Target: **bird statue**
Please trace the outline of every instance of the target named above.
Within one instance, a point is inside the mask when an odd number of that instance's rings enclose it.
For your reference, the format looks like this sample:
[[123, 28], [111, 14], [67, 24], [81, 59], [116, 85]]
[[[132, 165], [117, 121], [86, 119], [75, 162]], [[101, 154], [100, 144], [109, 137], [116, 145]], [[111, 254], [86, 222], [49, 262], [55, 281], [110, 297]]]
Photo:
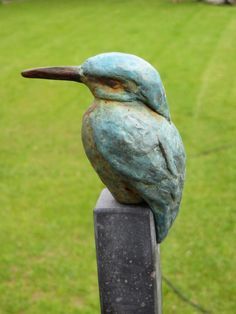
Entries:
[[92, 165], [102, 181], [107, 187], [117, 201], [126, 204], [138, 204], [144, 202], [149, 205], [154, 215], [157, 243], [162, 242], [176, 217], [180, 206], [185, 174], [185, 150], [179, 133], [171, 120], [165, 91], [159, 73], [148, 62], [134, 55], [124, 53], [113, 52], [95, 55], [79, 66], [49, 67], [26, 70], [22, 72], [23, 77], [75, 81], [85, 84], [90, 90], [94, 97], [94, 101], [83, 116], [82, 131], [82, 140], [86, 154]]

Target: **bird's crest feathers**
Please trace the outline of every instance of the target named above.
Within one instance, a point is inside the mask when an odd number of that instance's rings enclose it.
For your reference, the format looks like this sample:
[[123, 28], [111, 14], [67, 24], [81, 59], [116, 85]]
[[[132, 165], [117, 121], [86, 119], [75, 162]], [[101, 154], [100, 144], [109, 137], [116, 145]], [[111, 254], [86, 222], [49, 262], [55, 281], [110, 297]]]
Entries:
[[138, 88], [136, 95], [136, 100], [141, 101], [153, 110], [163, 116], [168, 120], [170, 120], [170, 115], [167, 102], [165, 91], [159, 74], [155, 68], [143, 59], [134, 55], [130, 54], [115, 52], [105, 53], [97, 55], [88, 59], [83, 63], [82, 68], [84, 75], [96, 77], [119, 79], [125, 81], [130, 81], [136, 84]]

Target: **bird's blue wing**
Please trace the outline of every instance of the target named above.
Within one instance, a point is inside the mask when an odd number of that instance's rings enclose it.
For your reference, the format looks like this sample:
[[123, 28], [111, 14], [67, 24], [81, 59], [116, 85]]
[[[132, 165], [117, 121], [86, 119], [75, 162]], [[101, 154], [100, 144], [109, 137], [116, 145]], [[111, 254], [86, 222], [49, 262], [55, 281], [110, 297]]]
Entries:
[[119, 105], [111, 109], [106, 105], [97, 112], [103, 123], [97, 123], [99, 116], [93, 126], [95, 137], [95, 142], [98, 150], [116, 172], [124, 177], [130, 184], [150, 206], [154, 212], [156, 223], [159, 243], [166, 235], [168, 230], [177, 214], [181, 198], [184, 178], [185, 166], [185, 155], [183, 145], [178, 132], [174, 125], [163, 118], [144, 110], [133, 110], [132, 108]]

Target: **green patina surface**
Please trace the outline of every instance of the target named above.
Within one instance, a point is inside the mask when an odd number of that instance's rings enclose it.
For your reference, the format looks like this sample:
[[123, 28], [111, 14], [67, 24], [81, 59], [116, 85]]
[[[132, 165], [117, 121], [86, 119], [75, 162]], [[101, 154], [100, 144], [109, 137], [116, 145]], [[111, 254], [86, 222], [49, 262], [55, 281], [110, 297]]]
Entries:
[[[96, 100], [89, 113], [85, 114], [83, 132], [83, 141], [86, 152], [92, 164], [102, 180], [107, 186], [118, 201], [128, 203], [137, 203], [141, 201], [146, 201], [153, 211], [156, 223], [157, 241], [160, 242], [164, 239], [178, 212], [182, 193], [185, 170], [185, 155], [183, 146], [180, 136], [173, 123], [169, 121], [170, 117], [164, 89], [158, 72], [149, 64], [143, 60], [133, 55], [117, 53], [110, 53], [96, 56], [89, 59], [81, 66], [82, 72], [85, 77], [90, 77], [84, 81], [94, 94]], [[107, 165], [110, 170], [107, 174]], [[93, 141], [88, 140], [92, 137]]]
[[157, 242], [162, 242], [176, 217], [178, 212], [182, 195], [185, 173], [185, 152], [179, 133], [171, 121], [165, 91], [158, 72], [146, 61], [134, 55], [122, 53], [113, 52], [100, 54], [85, 61], [81, 66], [38, 68], [24, 71], [23, 76], [31, 78], [40, 78], [62, 80], [70, 80], [83, 83], [87, 85], [95, 97], [94, 105], [85, 112], [82, 135], [84, 148], [91, 163], [103, 182], [119, 202], [135, 204], [146, 201], [154, 213]]

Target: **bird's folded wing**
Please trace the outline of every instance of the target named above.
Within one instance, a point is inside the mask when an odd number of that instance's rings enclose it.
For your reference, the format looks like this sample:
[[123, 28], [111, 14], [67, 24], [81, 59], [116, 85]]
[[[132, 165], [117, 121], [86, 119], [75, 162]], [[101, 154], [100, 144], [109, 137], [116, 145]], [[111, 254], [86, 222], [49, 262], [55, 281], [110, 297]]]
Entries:
[[184, 148], [178, 132], [174, 125], [163, 118], [158, 118], [135, 111], [129, 110], [118, 109], [110, 114], [106, 112], [100, 122], [93, 125], [96, 145], [98, 150], [116, 172], [124, 178], [150, 206], [154, 214], [156, 225], [157, 242], [161, 242], [164, 239], [178, 212], [183, 188], [185, 169], [185, 157]]
[[94, 125], [95, 131], [95, 138], [97, 149], [109, 163], [113, 169], [126, 178], [132, 180], [146, 184], [155, 184], [163, 180], [176, 178], [184, 174], [184, 164], [185, 158], [183, 145], [177, 129], [171, 124], [163, 118], [158, 120], [152, 117], [130, 112], [125, 116], [123, 111], [119, 118], [119, 111], [117, 115], [109, 116], [109, 120], [102, 123]]

